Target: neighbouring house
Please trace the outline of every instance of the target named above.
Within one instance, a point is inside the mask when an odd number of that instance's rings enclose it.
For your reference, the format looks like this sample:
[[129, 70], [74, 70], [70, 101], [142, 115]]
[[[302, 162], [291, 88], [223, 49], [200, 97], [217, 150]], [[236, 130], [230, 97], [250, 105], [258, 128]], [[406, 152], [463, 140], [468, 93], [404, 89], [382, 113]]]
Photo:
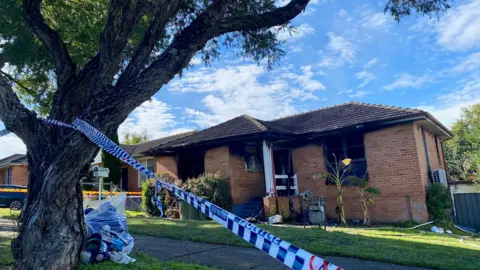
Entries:
[[[177, 175], [176, 161], [173, 156], [161, 156], [157, 157], [146, 155], [143, 153], [149, 150], [160, 145], [194, 134], [196, 132], [193, 131], [182, 133], [134, 145], [129, 145], [121, 144], [121, 148], [127, 152], [131, 156], [138, 160], [144, 167], [157, 174], [169, 173], [175, 178]], [[122, 163], [122, 189], [128, 191], [141, 191], [142, 187], [141, 182], [148, 179], [145, 175], [138, 172], [137, 170], [125, 163]]]
[[21, 185], [28, 186], [28, 173], [29, 175], [28, 167], [27, 156], [23, 154], [17, 154], [1, 159], [0, 160], [0, 184], [17, 185]]
[[[158, 173], [168, 173], [184, 180], [205, 173], [220, 173], [229, 178], [234, 208], [238, 211], [252, 203], [262, 202], [267, 215], [275, 212], [274, 192], [276, 188], [281, 207], [288, 204], [285, 179], [288, 171], [294, 174], [295, 209], [299, 211], [299, 194], [310, 189], [316, 196], [324, 196], [326, 201], [326, 212], [329, 217], [335, 217], [337, 189], [327, 180], [313, 179], [315, 173], [327, 170], [327, 162], [333, 162], [333, 153], [338, 158], [352, 158], [352, 174], [363, 178], [368, 172], [370, 186], [380, 189], [381, 195], [375, 197], [375, 205], [371, 207], [371, 219], [375, 222], [391, 222], [411, 220], [424, 223], [428, 218], [425, 201], [427, 187], [445, 167], [443, 142], [452, 137], [452, 133], [429, 113], [421, 110], [352, 102], [269, 121], [265, 121], [243, 115], [201, 131], [181, 136], [164, 138], [137, 146], [124, 146], [131, 154], [142, 162], [144, 166]], [[350, 219], [362, 219], [362, 213], [357, 192], [351, 187], [347, 187], [344, 198], [346, 216]], [[138, 190], [144, 177], [130, 168], [123, 171], [129, 190]]]

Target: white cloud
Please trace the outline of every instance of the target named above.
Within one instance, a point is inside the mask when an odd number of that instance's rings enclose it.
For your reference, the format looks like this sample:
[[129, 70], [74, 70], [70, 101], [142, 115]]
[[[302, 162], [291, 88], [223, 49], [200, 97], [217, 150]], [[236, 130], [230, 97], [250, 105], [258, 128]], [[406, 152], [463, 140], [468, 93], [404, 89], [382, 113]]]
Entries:
[[480, 70], [480, 52], [476, 52], [469, 55], [463, 59], [464, 60], [449, 70], [451, 72], [457, 73], [474, 71], [479, 70]]
[[190, 62], [191, 65], [198, 65], [198, 64], [202, 63], [202, 59], [199, 57], [194, 57]]
[[393, 90], [399, 88], [419, 88], [424, 85], [424, 84], [432, 81], [432, 80], [429, 75], [426, 74], [422, 76], [418, 77], [411, 75], [407, 73], [403, 73], [395, 75], [396, 79], [394, 82], [388, 85], [383, 87], [386, 90]]
[[456, 51], [466, 50], [480, 47], [480, 0], [473, 0], [470, 3], [458, 6], [457, 8], [450, 10], [445, 18], [443, 18], [437, 26], [438, 38], [438, 43], [449, 50]]
[[[16, 154], [25, 154], [26, 152], [26, 147], [24, 143], [22, 142], [20, 138], [13, 134], [11, 134], [4, 136], [0, 137], [0, 159], [3, 158]], [[0, 128], [0, 130], [2, 129], [4, 128]]]
[[291, 41], [299, 39], [312, 34], [316, 31], [315, 30], [310, 24], [306, 23], [305, 23], [298, 26], [290, 32], [288, 29], [284, 28], [279, 29], [278, 32], [277, 36], [278, 40], [287, 41]]
[[356, 54], [355, 47], [352, 43], [341, 36], [336, 36], [332, 31], [327, 34], [330, 40], [326, 48], [326, 52], [319, 64], [319, 66], [324, 67], [332, 68], [337, 67], [341, 67], [346, 64], [352, 64], [355, 62]]
[[185, 112], [190, 121], [204, 128], [211, 126], [243, 114], [248, 114], [261, 119], [271, 119], [292, 114], [297, 111], [294, 105], [302, 101], [311, 99], [318, 100], [320, 99], [314, 94], [326, 88], [320, 81], [314, 79], [316, 72], [311, 66], [304, 66], [297, 70], [291, 65], [285, 66], [270, 72], [255, 64], [231, 66], [223, 68], [203, 68], [196, 71], [189, 72], [182, 77], [174, 81], [169, 87], [169, 91], [178, 92], [191, 92], [208, 94], [200, 100], [204, 109], [185, 108]]
[[367, 71], [368, 70], [364, 70], [355, 74], [356, 78], [363, 81], [363, 82], [357, 87], [362, 88], [368, 84], [369, 83], [377, 77], [372, 73]]
[[171, 108], [165, 103], [155, 98], [142, 104], [141, 106], [134, 110], [119, 128], [120, 141], [123, 140], [126, 133], [141, 133], [145, 132], [153, 139], [170, 135], [175, 124], [175, 116], [169, 112]]
[[289, 52], [295, 53], [302, 52], [303, 50], [303, 44], [301, 44], [294, 46], [290, 46], [289, 48]]
[[378, 61], [378, 59], [376, 58], [372, 58], [372, 59], [365, 64], [364, 63], [364, 68], [366, 69], [370, 68], [375, 65]]
[[360, 22], [361, 25], [366, 28], [379, 29], [383, 28], [388, 26], [389, 20], [388, 16], [382, 12], [376, 13], [371, 13], [369, 12], [364, 14], [364, 17]]
[[340, 9], [338, 13], [337, 13], [339, 17], [344, 18], [348, 16], [348, 12], [344, 9]]
[[462, 109], [472, 105], [480, 103], [480, 74], [476, 74], [476, 76], [460, 81], [455, 89], [448, 93], [438, 96], [436, 104], [432, 105], [425, 105], [418, 107], [429, 112], [444, 124], [449, 127], [457, 120], [460, 118], [461, 112]]
[[353, 94], [347, 95], [351, 98], [361, 98], [368, 94], [370, 92], [362, 91], [357, 91]]

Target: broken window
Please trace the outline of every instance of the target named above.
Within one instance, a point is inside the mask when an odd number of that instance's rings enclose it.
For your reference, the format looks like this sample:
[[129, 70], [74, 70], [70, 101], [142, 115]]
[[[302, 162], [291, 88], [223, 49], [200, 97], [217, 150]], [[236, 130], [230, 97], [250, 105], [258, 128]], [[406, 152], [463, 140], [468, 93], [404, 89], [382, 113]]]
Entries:
[[[335, 162], [339, 162], [346, 158], [352, 159], [348, 175], [356, 176], [362, 178], [362, 179], [366, 177], [367, 169], [366, 159], [365, 155], [364, 138], [364, 132], [352, 132], [349, 133], [334, 135], [325, 139], [324, 144], [324, 148], [327, 161], [334, 166]], [[329, 167], [328, 170], [332, 170]]]

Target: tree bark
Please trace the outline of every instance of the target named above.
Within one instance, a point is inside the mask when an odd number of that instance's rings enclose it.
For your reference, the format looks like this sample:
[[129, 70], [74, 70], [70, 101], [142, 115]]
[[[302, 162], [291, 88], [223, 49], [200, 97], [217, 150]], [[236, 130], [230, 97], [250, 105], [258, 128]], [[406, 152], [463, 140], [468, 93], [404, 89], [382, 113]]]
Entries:
[[41, 148], [30, 148], [28, 154], [30, 174], [28, 187], [29, 191], [27, 201], [20, 218], [21, 223], [19, 236], [11, 242], [14, 255], [17, 261], [15, 269], [70, 269], [75, 267], [79, 261], [79, 253], [86, 238], [86, 232], [84, 220], [83, 203], [81, 187], [79, 180], [82, 173], [94, 157], [97, 149], [94, 145], [81, 135], [73, 133], [62, 145], [54, 145], [51, 141], [47, 147], [57, 147], [53, 155], [46, 155], [42, 160], [34, 160], [33, 155], [37, 152], [46, 150]]

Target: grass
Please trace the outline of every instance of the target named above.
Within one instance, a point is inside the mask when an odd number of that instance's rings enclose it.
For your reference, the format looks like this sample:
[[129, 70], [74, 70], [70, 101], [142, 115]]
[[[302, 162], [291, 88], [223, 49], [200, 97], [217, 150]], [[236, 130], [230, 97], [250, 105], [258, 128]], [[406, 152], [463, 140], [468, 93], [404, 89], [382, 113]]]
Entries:
[[[178, 270], [182, 269], [193, 270], [208, 270], [212, 268], [191, 264], [169, 261], [171, 262], [162, 262], [155, 258], [147, 256], [143, 253], [137, 253], [132, 255], [132, 257], [137, 259], [136, 263], [125, 265], [114, 263], [109, 261], [96, 264], [80, 265], [79, 270], [112, 270], [116, 269], [135, 270]], [[12, 239], [0, 237], [0, 269], [13, 269], [14, 263], [10, 248], [10, 240]]]
[[16, 210], [11, 210], [8, 208], [0, 208], [0, 218], [4, 218], [13, 219], [15, 215], [19, 216], [20, 211]]
[[[462, 244], [458, 238], [426, 232], [419, 230], [384, 229], [378, 228], [371, 230], [356, 228], [328, 228], [328, 233], [318, 228], [286, 227], [259, 225], [264, 229], [287, 241], [315, 254], [321, 255], [332, 255], [350, 257], [414, 266], [442, 269], [480, 269], [480, 260], [477, 260], [480, 250], [480, 241], [472, 240], [465, 240], [466, 244]], [[138, 234], [216, 244], [224, 244], [248, 247], [252, 246], [223, 227], [213, 222], [180, 221], [172, 220], [141, 218], [129, 219], [129, 229], [132, 234]]]

